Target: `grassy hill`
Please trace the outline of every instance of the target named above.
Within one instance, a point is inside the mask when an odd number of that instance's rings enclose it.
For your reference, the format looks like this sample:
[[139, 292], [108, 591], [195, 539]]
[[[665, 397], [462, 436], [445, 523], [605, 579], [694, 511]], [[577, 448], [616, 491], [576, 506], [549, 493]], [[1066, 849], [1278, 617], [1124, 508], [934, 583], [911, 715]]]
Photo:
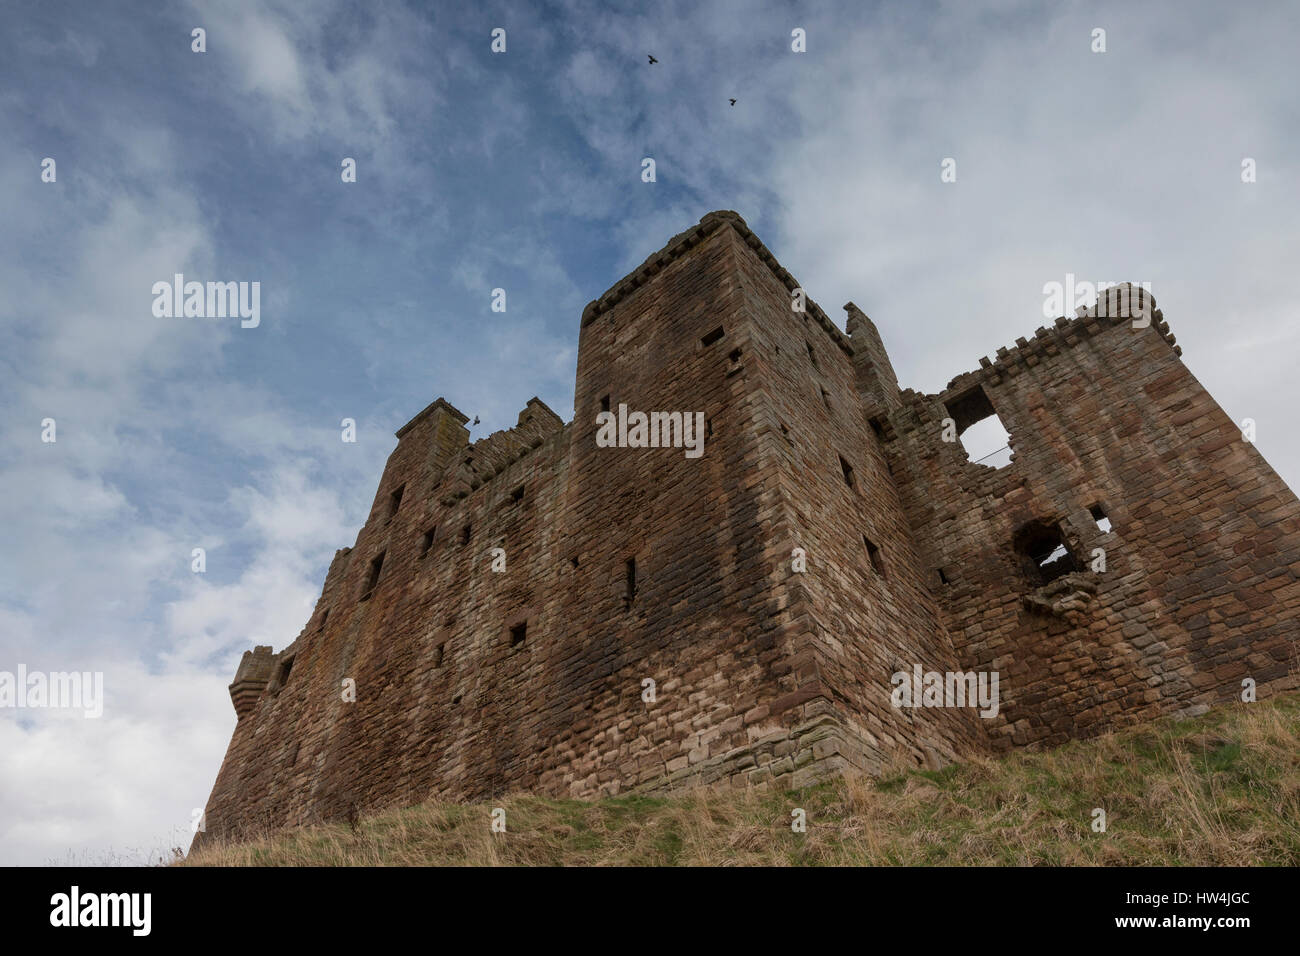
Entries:
[[[629, 795], [592, 801], [558, 800], [520, 794], [472, 806], [431, 802], [361, 820], [285, 831], [253, 843], [207, 847], [180, 865], [1033, 865], [1300, 865], [1300, 694], [1269, 701], [1225, 706], [1195, 719], [1153, 723], [1045, 752], [976, 759], [935, 772], [901, 768], [878, 779], [836, 780], [799, 791], [711, 790], [656, 796]], [[496, 806], [506, 810], [506, 833], [491, 833], [489, 817]], [[791, 832], [795, 807], [806, 811], [806, 833]], [[1106, 810], [1106, 832], [1092, 831], [1093, 808]]]

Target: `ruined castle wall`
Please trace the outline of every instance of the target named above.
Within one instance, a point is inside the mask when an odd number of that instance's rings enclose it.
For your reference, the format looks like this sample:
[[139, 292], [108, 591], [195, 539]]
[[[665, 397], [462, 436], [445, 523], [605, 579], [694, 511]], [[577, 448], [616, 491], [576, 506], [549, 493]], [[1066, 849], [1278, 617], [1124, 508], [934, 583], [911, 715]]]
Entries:
[[[443, 411], [405, 433], [388, 463], [372, 513], [353, 548], [336, 558], [317, 609], [301, 637], [279, 657], [293, 656], [287, 681], [273, 680], [252, 712], [239, 723], [208, 806], [209, 832], [221, 832], [234, 824], [279, 826], [424, 798], [432, 793], [482, 794], [507, 774], [521, 773], [521, 752], [532, 758], [537, 748], [530, 723], [513, 714], [505, 720], [493, 700], [523, 691], [542, 675], [511, 649], [507, 629], [555, 576], [549, 529], [560, 526], [568, 434], [552, 422], [553, 433], [464, 498], [443, 505], [450, 451], [468, 450], [462, 441], [438, 442], [461, 427]], [[507, 549], [507, 573], [491, 573], [491, 547]], [[384, 553], [378, 581], [368, 588], [372, 560]], [[356, 702], [343, 700], [343, 680], [355, 680]], [[391, 492], [404, 487], [400, 505], [390, 517]], [[528, 445], [538, 440], [545, 428], [532, 428]], [[517, 502], [512, 493], [522, 486], [525, 494]], [[424, 535], [435, 532], [426, 550]]]
[[[731, 372], [729, 353], [748, 321], [734, 283], [734, 230], [720, 228], [701, 238], [690, 256], [676, 259], [582, 326], [574, 425], [556, 429], [510, 464], [492, 451], [511, 436], [465, 445], [455, 410], [433, 409], [404, 429], [355, 546], [337, 558], [317, 611], [299, 639], [277, 658], [293, 660], [287, 682], [273, 681], [238, 726], [208, 806], [209, 833], [229, 833], [237, 826], [284, 826], [428, 798], [479, 799], [516, 788], [583, 797], [641, 785], [732, 780], [740, 786], [771, 762], [795, 758], [788, 728], [801, 715], [772, 713], [771, 702], [796, 691], [803, 676], [789, 663], [791, 622], [765, 531], [782, 505], [773, 480], [759, 475], [755, 382]], [[604, 395], [633, 409], [707, 413], [704, 456], [688, 459], [683, 448], [597, 448], [594, 419]], [[492, 572], [492, 547], [505, 551], [507, 571]], [[356, 702], [341, 699], [344, 678], [356, 681]], [[642, 701], [645, 678], [656, 681], [656, 702]], [[722, 340], [706, 347], [700, 339], [720, 325]], [[379, 579], [368, 588], [373, 560], [383, 553]], [[629, 594], [628, 560], [635, 561], [635, 594]], [[810, 753], [821, 732], [799, 745]], [[423, 534], [436, 529], [426, 554]]]
[[[292, 646], [247, 652], [230, 690], [240, 718], [206, 810], [209, 836], [330, 819], [428, 799], [482, 800], [514, 789], [578, 797], [700, 784], [801, 786], [838, 769], [877, 770], [897, 753], [928, 764], [970, 750], [1056, 743], [1150, 716], [1235, 699], [1248, 676], [1267, 694], [1296, 684], [1300, 597], [1300, 504], [1179, 360], [1163, 320], [1142, 331], [1096, 315], [1058, 323], [931, 396], [900, 390], [874, 324], [850, 304], [847, 339], [810, 300], [804, 314], [791, 310], [792, 279], [734, 213], [711, 213], [585, 309], [580, 332], [574, 421], [567, 425], [534, 398], [513, 427], [470, 444], [465, 416], [439, 398], [402, 429], [357, 542], [335, 554], [314, 614]], [[919, 664], [925, 671], [998, 671], [1001, 711], [989, 720], [969, 708], [894, 709], [890, 676]], [[695, 459], [682, 447], [597, 447], [596, 415], [608, 409], [705, 415], [704, 454]], [[988, 401], [1010, 431], [1015, 460], [1003, 469], [969, 463], [960, 444], [942, 441], [944, 419]], [[1082, 568], [1053, 581], [1025, 554], [1024, 529], [1059, 534]], [[1095, 548], [1105, 549], [1105, 571], [1088, 569]], [[1114, 522], [1103, 534], [1092, 509]]]
[[[763, 411], [760, 432], [770, 451], [786, 512], [771, 541], [804, 631], [795, 661], [816, 675], [816, 700], [803, 706], [809, 715], [820, 710], [832, 714], [849, 729], [843, 756], [853, 766], [873, 772], [897, 752], [920, 762], [934, 759], [927, 750], [950, 756], [982, 742], [982, 730], [970, 711], [895, 709], [891, 704], [891, 675], [920, 663], [928, 669], [956, 670], [956, 653], [937, 619], [937, 605], [925, 584], [906, 517], [877, 438], [863, 413], [848, 340], [828, 323], [814, 304], [802, 313], [793, 310], [790, 291], [762, 258], [769, 253], [755, 241], [738, 245], [737, 272], [753, 332], [740, 359], [744, 374], [762, 383]], [[793, 571], [792, 549], [806, 552], [807, 571]], [[876, 548], [876, 567], [866, 542]], [[847, 479], [841, 460], [852, 470]]]
[[[762, 474], [756, 425], [758, 384], [739, 371], [749, 319], [735, 285], [735, 231], [714, 222], [673, 241], [690, 245], [689, 256], [663, 256], [586, 310], [580, 338], [569, 498], [567, 552], [579, 557], [582, 586], [569, 595], [563, 611], [572, 636], [566, 672], [557, 676], [560, 686], [577, 686], [581, 692], [552, 703], [562, 742], [575, 759], [553, 776], [571, 792], [585, 794], [656, 783], [733, 781], [740, 785], [773, 761], [778, 738], [788, 737], [768, 704], [795, 691], [802, 678], [788, 662], [790, 622], [767, 532], [781, 507], [771, 478]], [[706, 434], [703, 457], [691, 459], [679, 448], [597, 448], [594, 421], [606, 396], [611, 410], [704, 413]], [[645, 678], [656, 681], [657, 702], [649, 707], [640, 699]], [[627, 561], [635, 561], [636, 592], [630, 603], [626, 577]]]
[[[1238, 698], [1243, 677], [1274, 687], [1290, 686], [1300, 618], [1300, 504], [1188, 370], [1157, 325], [1135, 330], [1127, 321], [1071, 320], [1006, 354], [980, 372], [959, 378], [942, 396], [910, 396], [910, 405], [894, 416], [895, 441], [888, 445], [913, 528], [935, 576], [930, 579], [966, 668], [999, 671], [1003, 709], [988, 729], [998, 748], [1035, 743], [1055, 744], [1136, 720]], [[1022, 599], [1042, 585], [1013, 543], [1018, 530], [1036, 519], [1057, 525], [1097, 592], [1083, 611], [1061, 616], [1028, 609]], [[1015, 460], [1000, 469], [969, 463], [960, 445], [939, 440], [949, 406], [973, 387], [982, 387], [1010, 435]], [[1113, 524], [1104, 534], [1090, 511], [1098, 505]], [[1106, 571], [1090, 571], [1096, 547], [1104, 550]]]

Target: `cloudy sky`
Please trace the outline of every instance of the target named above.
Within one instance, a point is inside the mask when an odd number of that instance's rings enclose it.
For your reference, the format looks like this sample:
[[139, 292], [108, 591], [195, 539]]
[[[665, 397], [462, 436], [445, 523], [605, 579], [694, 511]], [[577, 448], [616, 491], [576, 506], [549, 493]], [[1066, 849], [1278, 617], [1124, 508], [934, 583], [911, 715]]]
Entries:
[[[1066, 279], [1149, 282], [1194, 373], [1235, 419], [1256, 419], [1259, 449], [1293, 487], [1300, 487], [1300, 448], [1293, 410], [1300, 322], [1290, 287], [1297, 275], [1300, 5], [1279, 4], [667, 2], [611, 12], [609, 3], [366, 3], [259, 0], [174, 4], [37, 2], [0, 5], [0, 671], [103, 671], [104, 716], [0, 709], [0, 863], [144, 862], [188, 841], [191, 812], [206, 800], [236, 719], [225, 689], [245, 648], [290, 643], [309, 616], [334, 551], [355, 541], [398, 427], [439, 394], [481, 421], [474, 438], [509, 425], [532, 394], [569, 418], [582, 306], [709, 209], [736, 209], [832, 317], [851, 298], [879, 324], [902, 384], [929, 392], [1045, 323], [1043, 285]], [[152, 285], [173, 277], [261, 282], [261, 322], [154, 317]], [[339, 440], [343, 417], [357, 420], [357, 443]], [[507, 312], [491, 311], [491, 289], [507, 289]], [[207, 549], [206, 573], [190, 571], [194, 547]], [[956, 159], [957, 182], [940, 182], [943, 159]], [[341, 182], [343, 158], [356, 159], [357, 182]], [[641, 182], [642, 158], [655, 159], [657, 182]], [[495, 27], [506, 29], [506, 53], [489, 49]], [[191, 51], [193, 28], [205, 28], [207, 52]], [[806, 30], [807, 52], [791, 51], [793, 29]], [[45, 418], [55, 419], [57, 442], [41, 441]], [[55, 159], [56, 181], [41, 181], [44, 158]], [[1093, 52], [1095, 28], [1106, 30], [1106, 52]], [[1241, 181], [1249, 157], [1258, 181]]]

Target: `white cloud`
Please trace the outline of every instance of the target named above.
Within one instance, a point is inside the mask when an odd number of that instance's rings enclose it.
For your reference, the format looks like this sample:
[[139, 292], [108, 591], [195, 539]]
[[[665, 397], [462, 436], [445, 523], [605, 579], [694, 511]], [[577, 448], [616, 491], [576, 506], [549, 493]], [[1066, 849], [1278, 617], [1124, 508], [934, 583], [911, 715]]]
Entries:
[[[100, 722], [0, 712], [0, 851], [9, 863], [147, 852], [188, 841], [189, 810], [206, 798], [235, 720], [225, 689], [241, 650], [260, 642], [283, 648], [305, 624], [328, 561], [364, 521], [394, 430], [437, 393], [484, 421], [475, 434], [510, 425], [528, 395], [570, 387], [579, 313], [586, 302], [711, 208], [737, 209], [832, 317], [851, 298], [877, 321], [903, 385], [932, 391], [1041, 324], [1042, 284], [1071, 272], [1088, 279], [1150, 281], [1194, 372], [1233, 417], [1257, 419], [1260, 449], [1295, 487], [1300, 485], [1300, 446], [1287, 409], [1297, 325], [1288, 287], [1295, 257], [1294, 18], [1283, 5], [1225, 19], [1215, 8], [946, 3], [928, 17], [907, 6], [797, 10], [774, 3], [682, 3], [638, 17], [575, 1], [557, 23], [512, 10], [508, 55], [488, 57], [488, 26], [410, 7], [239, 0], [219, 7], [193, 3], [184, 18], [206, 26], [209, 51], [151, 100], [108, 75], [115, 51], [83, 29], [22, 37], [49, 84], [71, 63], [105, 70], [106, 87], [65, 87], [47, 96], [0, 92], [0, 188], [6, 219], [0, 262], [0, 518], [14, 547], [0, 551], [0, 668], [104, 669], [112, 705]], [[337, 280], [307, 260], [283, 212], [241, 208], [242, 195], [320, 173], [334, 185], [341, 156], [359, 157], [363, 180], [327, 224], [304, 212], [310, 230], [328, 227], [346, 256], [378, 236], [396, 261], [357, 265], [392, 296], [379, 304], [340, 279], [339, 319], [310, 326], [311, 287]], [[208, 278], [214, 263], [258, 256], [291, 263], [295, 280], [265, 290], [264, 311], [298, 321], [267, 321], [264, 341], [227, 324], [152, 318], [150, 285], [179, 271]], [[328, 379], [299, 386], [249, 345], [274, 339], [285, 357], [338, 346]], [[607, 250], [598, 267], [572, 263], [559, 232], [592, 223]], [[198, 108], [238, 149], [223, 152], [177, 118]], [[401, 269], [443, 272], [444, 286], [405, 289]], [[34, 171], [51, 149], [59, 154], [60, 186], [44, 187]], [[1236, 175], [1243, 155], [1260, 161], [1259, 183], [1243, 187]], [[1090, 28], [1105, 21], [1111, 52], [1088, 53]], [[510, 312], [490, 314], [485, 292], [507, 287]], [[339, 442], [341, 416], [358, 418], [360, 442]], [[208, 548], [208, 574], [189, 573], [191, 547]], [[789, 52], [791, 26], [808, 29], [809, 53]], [[59, 443], [40, 444], [39, 420], [58, 419]], [[660, 183], [639, 182], [642, 156], [656, 157]], [[958, 159], [958, 183], [940, 184], [939, 159]], [[484, 312], [456, 312], [463, 288]]]

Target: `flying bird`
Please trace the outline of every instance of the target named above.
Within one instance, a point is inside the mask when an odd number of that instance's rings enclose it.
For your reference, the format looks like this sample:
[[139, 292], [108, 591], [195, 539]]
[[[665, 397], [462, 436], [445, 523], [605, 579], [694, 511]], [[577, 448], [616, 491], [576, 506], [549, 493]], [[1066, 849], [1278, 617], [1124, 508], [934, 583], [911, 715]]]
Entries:
[[648, 54], [649, 64], [654, 64], [659, 62], [652, 54]]
[[729, 103], [730, 101], [730, 105], [734, 107], [737, 101], [735, 98], [730, 98]]
[[477, 426], [480, 422], [479, 416], [475, 416], [475, 418], [472, 424], [472, 425]]

